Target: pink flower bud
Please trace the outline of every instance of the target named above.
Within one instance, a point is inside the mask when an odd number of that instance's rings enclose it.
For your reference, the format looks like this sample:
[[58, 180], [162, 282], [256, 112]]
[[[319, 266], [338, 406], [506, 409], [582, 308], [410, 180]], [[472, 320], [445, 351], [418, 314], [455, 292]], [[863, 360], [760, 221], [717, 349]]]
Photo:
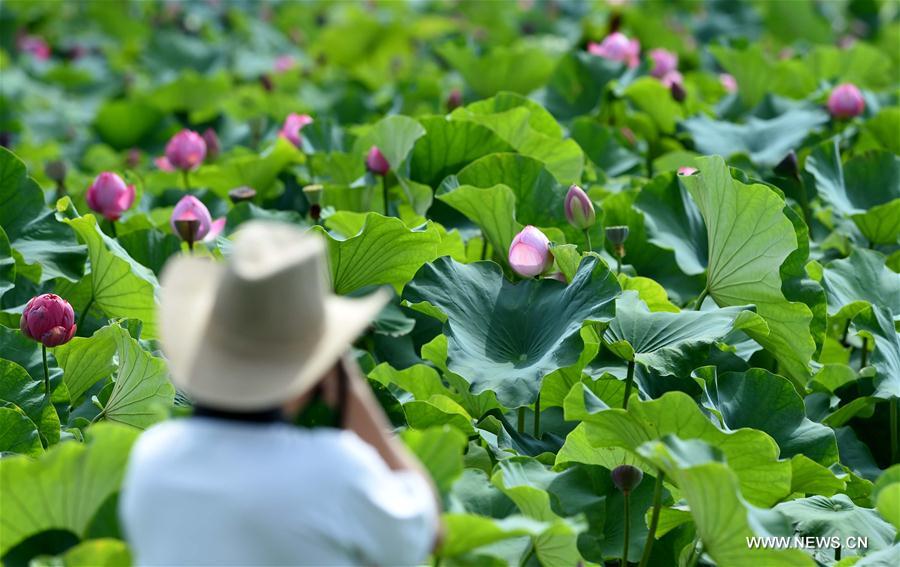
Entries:
[[673, 88], [681, 88], [683, 91], [683, 76], [679, 71], [675, 70], [664, 75], [660, 80], [663, 85], [671, 90]]
[[188, 194], [177, 203], [173, 211], [170, 222], [173, 232], [191, 245], [195, 242], [203, 240], [209, 233], [212, 225], [212, 220], [209, 210], [200, 200]]
[[635, 67], [639, 64], [640, 48], [640, 43], [636, 40], [629, 40], [628, 37], [620, 32], [614, 32], [606, 37], [600, 44], [592, 42], [588, 45], [588, 52], [595, 55], [611, 60], [625, 63], [631, 68]]
[[852, 118], [861, 114], [865, 108], [865, 101], [861, 92], [855, 85], [848, 83], [844, 83], [833, 89], [829, 97], [827, 104], [829, 110], [832, 116], [837, 119], [845, 119]]
[[202, 137], [206, 145], [207, 154], [211, 159], [215, 159], [220, 154], [220, 143], [216, 131], [212, 128], [207, 128], [203, 133]]
[[17, 47], [21, 52], [29, 54], [39, 60], [46, 60], [50, 58], [51, 54], [51, 49], [49, 45], [44, 39], [39, 36], [33, 35], [21, 35], [17, 41]]
[[128, 209], [133, 203], [135, 198], [135, 187], [131, 185], [126, 185], [122, 178], [114, 172], [103, 172], [97, 176], [87, 191], [86, 200], [89, 207], [111, 221], [115, 221], [119, 219], [124, 211]]
[[447, 98], [446, 105], [448, 111], [452, 111], [457, 108], [461, 106], [463, 102], [462, 94], [459, 89], [453, 89], [449, 94]]
[[565, 197], [564, 206], [565, 215], [568, 222], [574, 227], [580, 230], [584, 230], [592, 226], [595, 222], [596, 218], [594, 206], [587, 194], [578, 186], [573, 184], [569, 189]]
[[162, 171], [170, 172], [174, 172], [175, 170], [174, 166], [170, 163], [167, 157], [163, 156], [160, 156], [154, 159], [154, 164]]
[[367, 170], [374, 174], [382, 176], [386, 175], [390, 169], [390, 164], [380, 150], [376, 146], [372, 146], [368, 153], [365, 161]]
[[194, 131], [183, 129], [172, 137], [168, 143], [165, 150], [165, 155], [170, 165], [178, 169], [185, 170], [192, 170], [197, 168], [205, 159], [207, 150], [206, 143], [202, 137]]
[[650, 51], [650, 57], [653, 62], [653, 67], [651, 71], [651, 75], [657, 78], [661, 79], [670, 73], [677, 70], [678, 60], [678, 55], [665, 49], [658, 48]]
[[27, 303], [20, 320], [20, 330], [26, 336], [48, 347], [53, 347], [61, 345], [67, 342], [74, 336], [76, 328], [73, 309], [67, 301], [56, 295], [47, 293], [33, 298]]
[[726, 73], [719, 74], [719, 79], [720, 83], [725, 89], [729, 93], [735, 93], [738, 89], [738, 84], [735, 78], [731, 75]]
[[281, 73], [288, 71], [292, 69], [296, 66], [296, 62], [294, 58], [290, 55], [281, 55], [276, 58], [274, 64], [274, 68], [276, 72]]
[[677, 169], [677, 173], [680, 175], [685, 175], [687, 176], [692, 175], [698, 172], [698, 169], [688, 166], [682, 166]]
[[300, 132], [303, 128], [313, 122], [313, 118], [306, 114], [302, 114], [290, 113], [287, 117], [279, 134], [299, 148], [302, 143], [302, 139]]
[[509, 250], [508, 257], [509, 264], [515, 272], [524, 277], [531, 277], [539, 275], [551, 267], [553, 263], [553, 258], [550, 252], [550, 243], [548, 238], [538, 229], [533, 226], [528, 225], [514, 237]]

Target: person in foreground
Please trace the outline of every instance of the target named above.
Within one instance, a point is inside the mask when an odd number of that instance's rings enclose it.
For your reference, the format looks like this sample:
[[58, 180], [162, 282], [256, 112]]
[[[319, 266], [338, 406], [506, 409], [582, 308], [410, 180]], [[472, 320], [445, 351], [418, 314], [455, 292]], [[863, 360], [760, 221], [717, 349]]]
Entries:
[[[337, 297], [330, 290], [322, 238], [283, 224], [252, 221], [236, 233], [231, 257], [225, 264], [194, 257], [179, 257], [168, 264], [161, 278], [161, 340], [175, 384], [195, 402], [194, 416], [158, 424], [141, 435], [132, 452], [120, 501], [120, 516], [137, 565], [169, 567], [195, 565], [410, 565], [422, 563], [436, 544], [439, 527], [438, 499], [427, 474], [405, 447], [388, 433], [388, 420], [353, 362], [345, 354], [354, 339], [365, 330], [388, 299], [382, 291], [360, 299]], [[339, 408], [343, 427], [302, 428], [289, 423], [315, 396]]]

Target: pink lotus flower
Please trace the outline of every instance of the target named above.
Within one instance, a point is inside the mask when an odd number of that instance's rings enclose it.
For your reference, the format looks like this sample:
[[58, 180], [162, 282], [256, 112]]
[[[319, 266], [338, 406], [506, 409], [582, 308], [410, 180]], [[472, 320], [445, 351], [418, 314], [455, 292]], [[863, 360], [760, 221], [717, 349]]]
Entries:
[[737, 92], [738, 88], [738, 84], [735, 78], [731, 75], [726, 73], [719, 74], [719, 79], [720, 83], [725, 89], [728, 93], [732, 93]]
[[650, 51], [649, 55], [653, 62], [653, 67], [651, 71], [651, 75], [657, 78], [661, 79], [670, 73], [677, 70], [678, 60], [678, 55], [663, 48], [658, 48]]
[[56, 295], [48, 293], [34, 297], [27, 303], [20, 320], [20, 330], [25, 336], [42, 344], [47, 347], [53, 347], [61, 345], [67, 342], [74, 336], [77, 326], [75, 322], [73, 309], [67, 301]]
[[861, 92], [856, 86], [850, 83], [844, 83], [834, 88], [829, 97], [827, 104], [829, 111], [834, 118], [839, 119], [845, 119], [852, 118], [861, 114], [865, 108], [865, 101]]
[[687, 166], [682, 166], [677, 169], [677, 175], [684, 175], [688, 176], [697, 173], [699, 170], [693, 167]]
[[160, 170], [168, 172], [172, 172], [176, 171], [175, 167], [173, 166], [165, 156], [161, 156], [154, 159], [154, 163]]
[[207, 150], [206, 143], [202, 137], [194, 131], [183, 129], [172, 137], [168, 143], [165, 150], [165, 155], [169, 163], [175, 168], [187, 171], [195, 169], [202, 163], [206, 156]]
[[675, 70], [669, 72], [663, 76], [660, 80], [663, 85], [667, 88], [671, 89], [676, 86], [683, 89], [683, 76], [679, 71]]
[[584, 230], [592, 226], [595, 222], [596, 218], [594, 206], [587, 194], [579, 186], [572, 184], [565, 197], [564, 206], [565, 215], [568, 222], [574, 227], [580, 230]]
[[551, 267], [553, 263], [553, 258], [550, 252], [550, 241], [541, 231], [533, 226], [528, 225], [514, 237], [509, 249], [508, 260], [511, 267], [515, 272], [524, 277], [533, 277], [541, 274]]
[[588, 45], [588, 52], [595, 55], [611, 60], [625, 63], [631, 68], [635, 67], [639, 64], [640, 48], [640, 43], [636, 40], [629, 40], [628, 37], [620, 32], [614, 32], [606, 37], [600, 44], [592, 42]]
[[51, 49], [49, 45], [44, 39], [39, 36], [26, 34], [19, 37], [17, 41], [17, 47], [21, 52], [29, 54], [39, 60], [46, 60], [50, 58], [51, 54]]
[[128, 209], [133, 204], [135, 197], [135, 185], [127, 185], [120, 176], [112, 172], [101, 172], [87, 190], [86, 200], [89, 207], [111, 221], [115, 221], [119, 219], [124, 211]]
[[390, 164], [378, 147], [372, 146], [368, 153], [365, 161], [367, 170], [377, 175], [383, 176], [387, 174], [390, 169]]
[[296, 66], [296, 62], [294, 58], [290, 55], [281, 55], [276, 58], [274, 64], [274, 68], [276, 72], [281, 73], [288, 71], [292, 69]]
[[301, 114], [292, 113], [287, 116], [280, 132], [280, 135], [288, 140], [296, 146], [300, 147], [302, 143], [302, 138], [300, 134], [301, 130], [306, 126], [313, 123], [313, 118], [306, 114]]
[[207, 207], [198, 199], [191, 195], [186, 195], [175, 206], [170, 220], [170, 224], [174, 234], [179, 235], [191, 248], [196, 241], [213, 241], [224, 229], [226, 218], [221, 218], [213, 221]]
[[453, 89], [449, 94], [446, 101], [446, 106], [448, 111], [452, 111], [459, 107], [463, 105], [463, 99], [461, 91], [458, 89]]

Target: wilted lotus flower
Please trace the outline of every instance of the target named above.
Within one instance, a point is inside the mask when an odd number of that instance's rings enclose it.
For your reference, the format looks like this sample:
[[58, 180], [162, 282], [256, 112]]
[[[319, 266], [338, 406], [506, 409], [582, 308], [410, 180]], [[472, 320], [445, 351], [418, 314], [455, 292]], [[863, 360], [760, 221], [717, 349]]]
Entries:
[[135, 197], [135, 185], [127, 185], [120, 176], [112, 172], [102, 172], [95, 179], [87, 191], [86, 200], [89, 207], [111, 221], [115, 221], [119, 219], [124, 211], [128, 209], [133, 204]]
[[187, 195], [176, 204], [171, 217], [170, 222], [173, 232], [185, 241], [191, 249], [196, 241], [209, 241], [215, 239], [224, 228], [225, 222], [224, 217], [213, 221], [208, 209], [200, 200], [193, 196]]
[[611, 60], [625, 63], [631, 68], [635, 67], [639, 64], [640, 48], [640, 43], [636, 40], [629, 40], [628, 37], [620, 32], [614, 32], [606, 37], [602, 42], [598, 44], [593, 42], [589, 43], [588, 48], [589, 53]]
[[390, 165], [388, 161], [377, 146], [372, 146], [367, 155], [365, 162], [367, 170], [376, 175], [384, 176], [390, 171]]
[[850, 83], [845, 83], [836, 87], [831, 93], [828, 100], [827, 105], [830, 112], [833, 117], [839, 119], [845, 119], [852, 118], [861, 114], [865, 108], [865, 101], [861, 92], [856, 86]]
[[731, 75], [726, 73], [719, 74], [719, 79], [720, 83], [725, 89], [729, 93], [735, 93], [738, 89], [738, 84], [735, 78]]
[[593, 204], [587, 194], [578, 186], [574, 184], [569, 188], [565, 198], [564, 205], [565, 216], [568, 222], [574, 227], [580, 230], [584, 230], [591, 227], [595, 223], [596, 217]]
[[446, 105], [448, 111], [452, 111], [457, 108], [461, 106], [463, 102], [461, 90], [457, 89], [453, 89], [449, 94], [447, 98]]
[[509, 250], [508, 257], [509, 264], [515, 272], [524, 277], [533, 277], [541, 274], [551, 267], [553, 263], [553, 258], [550, 252], [550, 243], [548, 238], [536, 227], [528, 225], [514, 237]]
[[26, 305], [20, 320], [20, 329], [23, 334], [47, 347], [53, 347], [61, 345], [67, 342], [74, 336], [77, 326], [75, 322], [73, 309], [67, 301], [56, 295], [48, 293], [32, 298]]
[[189, 171], [195, 169], [202, 163], [206, 156], [207, 150], [206, 143], [203, 137], [191, 130], [183, 129], [172, 137], [168, 143], [165, 150], [165, 156], [169, 164], [174, 167], [185, 171]]
[[678, 59], [677, 54], [661, 48], [651, 50], [649, 55], [653, 62], [653, 67], [651, 71], [651, 75], [659, 79], [661, 79], [673, 71], [677, 71]]
[[206, 145], [207, 156], [214, 159], [220, 154], [220, 143], [216, 131], [212, 128], [207, 128], [203, 133], [202, 137]]
[[[682, 166], [677, 169], [678, 175], [684, 175], [688, 176], [697, 173], [699, 170], [693, 167], [687, 166]], [[626, 232], [627, 235], [627, 229]]]
[[44, 39], [39, 36], [26, 34], [19, 37], [17, 41], [17, 47], [19, 51], [29, 54], [39, 60], [46, 60], [50, 58], [51, 54], [51, 49], [49, 45]]
[[302, 143], [302, 139], [300, 132], [303, 128], [313, 122], [312, 117], [306, 114], [301, 114], [292, 113], [287, 116], [280, 132], [280, 135], [287, 139], [296, 146], [300, 147]]
[[614, 484], [623, 494], [629, 494], [641, 484], [643, 476], [643, 472], [638, 468], [631, 465], [620, 465], [611, 471], [611, 477]]

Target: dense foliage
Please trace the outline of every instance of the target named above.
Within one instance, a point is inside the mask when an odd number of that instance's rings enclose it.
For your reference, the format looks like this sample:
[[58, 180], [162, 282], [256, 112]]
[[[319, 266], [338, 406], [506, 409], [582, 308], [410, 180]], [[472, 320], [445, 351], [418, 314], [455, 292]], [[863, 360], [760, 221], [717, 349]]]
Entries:
[[[159, 272], [174, 253], [227, 257], [230, 234], [248, 219], [272, 219], [308, 227], [326, 238], [334, 291], [352, 296], [388, 285], [395, 297], [353, 351], [403, 439], [424, 461], [444, 499], [448, 537], [434, 559], [444, 565], [541, 565], [616, 564], [622, 557], [645, 566], [896, 565], [900, 516], [897, 415], [900, 392], [900, 138], [898, 5], [890, 0], [643, 2], [269, 2], [214, 0], [187, 2], [5, 0], [0, 7], [0, 284], [0, 554], [4, 564], [124, 565], [131, 561], [114, 509], [129, 449], [142, 428], [190, 414], [190, 400], [170, 386], [155, 319]], [[745, 538], [766, 535], [839, 537], [843, 548], [754, 549]], [[867, 537], [867, 549], [853, 549], [852, 537]]]

